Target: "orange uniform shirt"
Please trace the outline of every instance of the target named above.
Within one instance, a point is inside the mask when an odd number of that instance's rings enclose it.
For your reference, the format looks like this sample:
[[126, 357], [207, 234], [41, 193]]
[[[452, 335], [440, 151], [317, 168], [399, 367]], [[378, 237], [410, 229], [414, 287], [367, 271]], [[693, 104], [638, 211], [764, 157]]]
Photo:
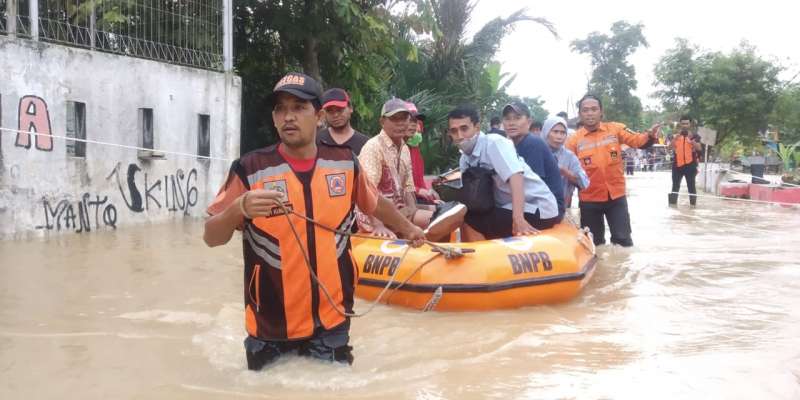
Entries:
[[678, 134], [673, 140], [675, 159], [675, 163], [676, 167], [681, 167], [695, 162], [694, 149], [694, 141], [689, 136], [685, 136]]
[[624, 168], [621, 145], [625, 144], [631, 147], [638, 148], [648, 147], [654, 143], [649, 135], [636, 133], [627, 128], [624, 124], [613, 122], [601, 122], [596, 131], [590, 132], [584, 127], [576, 131], [568, 140], [565, 147], [576, 154], [589, 178], [590, 184], [587, 188], [579, 192], [580, 201], [591, 202], [602, 202], [616, 199], [624, 196], [626, 192], [625, 187]]

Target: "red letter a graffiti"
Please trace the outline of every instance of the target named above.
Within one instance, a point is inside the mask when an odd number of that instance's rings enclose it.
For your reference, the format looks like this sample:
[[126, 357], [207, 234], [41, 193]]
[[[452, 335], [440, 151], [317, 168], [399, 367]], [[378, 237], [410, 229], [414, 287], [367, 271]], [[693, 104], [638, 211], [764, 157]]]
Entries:
[[51, 151], [53, 147], [52, 135], [48, 109], [44, 100], [36, 96], [25, 96], [20, 99], [19, 108], [19, 124], [16, 142], [17, 147], [31, 148], [31, 142], [30, 133], [37, 134], [35, 140], [37, 149], [45, 151]]

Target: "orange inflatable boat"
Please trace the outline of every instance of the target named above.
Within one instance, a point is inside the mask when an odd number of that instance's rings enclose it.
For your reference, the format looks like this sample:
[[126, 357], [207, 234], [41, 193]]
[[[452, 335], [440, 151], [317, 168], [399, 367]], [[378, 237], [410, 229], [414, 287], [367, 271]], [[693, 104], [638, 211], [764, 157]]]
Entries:
[[391, 285], [381, 298], [381, 302], [420, 310], [469, 311], [513, 308], [530, 305], [564, 302], [574, 298], [589, 281], [595, 269], [596, 259], [594, 247], [590, 235], [566, 221], [537, 235], [464, 243], [442, 243], [447, 248], [458, 248], [464, 253], [461, 257], [447, 258], [428, 246], [407, 250], [404, 242], [374, 239], [352, 238], [352, 254], [359, 272], [355, 296], [368, 300], [376, 299], [392, 279]]

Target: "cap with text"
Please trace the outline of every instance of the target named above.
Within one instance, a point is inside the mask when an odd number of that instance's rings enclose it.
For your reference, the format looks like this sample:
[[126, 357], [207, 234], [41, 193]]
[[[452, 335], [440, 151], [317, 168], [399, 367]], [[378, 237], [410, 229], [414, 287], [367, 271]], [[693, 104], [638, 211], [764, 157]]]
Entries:
[[320, 84], [315, 80], [309, 76], [301, 73], [293, 72], [287, 74], [278, 81], [269, 97], [270, 102], [274, 102], [276, 96], [282, 92], [291, 94], [304, 100], [313, 100], [320, 101], [322, 94], [322, 89]]

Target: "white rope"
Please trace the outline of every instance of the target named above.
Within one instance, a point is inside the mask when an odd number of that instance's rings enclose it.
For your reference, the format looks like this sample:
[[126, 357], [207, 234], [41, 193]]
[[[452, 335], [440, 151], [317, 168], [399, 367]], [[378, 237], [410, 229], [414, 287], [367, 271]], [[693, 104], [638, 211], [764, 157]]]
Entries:
[[[800, 203], [792, 203], [771, 201], [757, 200], [746, 199], [721, 196], [713, 195], [707, 195], [695, 194], [694, 196], [698, 197], [711, 198], [715, 198], [723, 200], [745, 202], [749, 203], [764, 204], [777, 205], [793, 207], [800, 207]], [[689, 196], [692, 196], [692, 195], [686, 192], [673, 192], [671, 191], [667, 194], [681, 194]]]
[[773, 231], [750, 227], [745, 225], [725, 222], [719, 221], [715, 219], [693, 215], [688, 216], [698, 220], [702, 220], [707, 221], [713, 224], [716, 224], [730, 226], [738, 229], [739, 230], [745, 230], [761, 234], [771, 234], [780, 233], [782, 232]]
[[[729, 168], [714, 168], [717, 166], [710, 164], [713, 168], [709, 171], [724, 171], [732, 174], [739, 175], [752, 179], [755, 178], [770, 182], [772, 184], [774, 184], [792, 187], [800, 187], [800, 185], [782, 182], [779, 177], [779, 181], [770, 180], [766, 177], [762, 177], [751, 175], [746, 173], [733, 170]], [[641, 163], [634, 165], [634, 168], [641, 167], [660, 166], [672, 168], [672, 161], [666, 161], [661, 162], [649, 163]], [[637, 170], [637, 172], [658, 172], [656, 171], [648, 171], [643, 169], [641, 170]], [[626, 164], [623, 162], [623, 168]]]
[[0, 127], [0, 133], [5, 132], [11, 133], [26, 134], [36, 136], [42, 136], [71, 141], [115, 147], [134, 150], [144, 150], [179, 156], [205, 159], [231, 162], [232, 160], [224, 158], [205, 156], [195, 154], [173, 151], [154, 149], [107, 142], [98, 141], [87, 139], [82, 139], [50, 134], [35, 132], [30, 132], [7, 128]]

